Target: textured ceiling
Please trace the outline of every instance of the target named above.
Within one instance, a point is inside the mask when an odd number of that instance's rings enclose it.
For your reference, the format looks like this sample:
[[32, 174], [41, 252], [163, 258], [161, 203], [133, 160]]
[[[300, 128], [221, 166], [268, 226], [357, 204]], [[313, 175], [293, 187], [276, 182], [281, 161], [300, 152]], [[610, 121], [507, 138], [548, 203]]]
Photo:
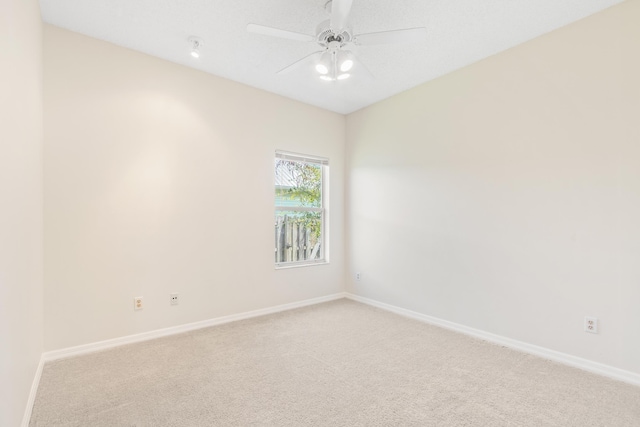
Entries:
[[[316, 43], [294, 41], [247, 33], [246, 24], [253, 23], [314, 35], [318, 23], [329, 18], [324, 0], [40, 0], [43, 19], [48, 23], [271, 92], [343, 114], [349, 113], [575, 21], [615, 4], [620, 0], [354, 0], [350, 16], [350, 26], [357, 34], [415, 27], [427, 27], [427, 40], [406, 44], [354, 47], [352, 51], [374, 76], [354, 70], [352, 78], [337, 82], [323, 82], [310, 70], [302, 67], [285, 74], [275, 74], [282, 68], [319, 49]], [[189, 36], [199, 36], [204, 42], [199, 60], [190, 56]]]

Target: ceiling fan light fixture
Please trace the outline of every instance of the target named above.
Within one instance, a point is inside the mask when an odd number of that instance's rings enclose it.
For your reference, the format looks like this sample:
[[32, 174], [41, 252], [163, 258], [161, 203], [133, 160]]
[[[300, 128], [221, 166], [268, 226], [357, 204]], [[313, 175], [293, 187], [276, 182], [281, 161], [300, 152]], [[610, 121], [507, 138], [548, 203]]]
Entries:
[[332, 57], [331, 52], [325, 51], [320, 57], [319, 61], [315, 66], [315, 70], [322, 75], [328, 75], [332, 69]]
[[343, 72], [345, 72], [350, 71], [354, 64], [354, 61], [351, 59], [345, 59], [340, 65], [340, 70]]
[[327, 66], [326, 65], [322, 63], [318, 63], [315, 67], [316, 70], [319, 74], [324, 75], [328, 74], [329, 70]]
[[353, 0], [323, 0], [330, 18], [320, 22], [316, 28], [315, 35], [310, 35], [252, 23], [247, 25], [247, 31], [257, 34], [304, 42], [315, 42], [321, 46], [321, 50], [311, 53], [280, 70], [278, 74], [291, 70], [303, 63], [306, 70], [324, 81], [346, 80], [355, 72], [357, 78], [363, 74], [374, 77], [364, 64], [359, 61], [352, 51], [348, 50], [351, 46], [388, 44], [425, 41], [427, 37], [427, 31], [425, 27], [408, 28], [359, 34], [354, 33], [350, 25], [350, 17]]
[[344, 73], [352, 69], [354, 65], [355, 61], [354, 60], [354, 56], [351, 51], [346, 50], [342, 50], [337, 52], [337, 56], [336, 58], [338, 67], [341, 72]]

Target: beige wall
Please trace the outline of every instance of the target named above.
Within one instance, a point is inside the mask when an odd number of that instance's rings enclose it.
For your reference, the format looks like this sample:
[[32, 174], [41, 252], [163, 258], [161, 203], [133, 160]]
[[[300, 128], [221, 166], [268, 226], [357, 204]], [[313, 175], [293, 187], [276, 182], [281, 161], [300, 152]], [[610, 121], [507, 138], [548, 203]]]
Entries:
[[[45, 126], [45, 348], [51, 350], [332, 294], [343, 290], [343, 202], [345, 117], [55, 27], [45, 26], [44, 58], [45, 74], [44, 110]], [[330, 158], [331, 264], [282, 270], [274, 270], [273, 239], [273, 159], [276, 148]], [[133, 297], [144, 296], [146, 309], [135, 313], [133, 309]], [[180, 305], [169, 306], [170, 292], [180, 293]]]
[[41, 355], [43, 329], [42, 316], [42, 105], [42, 24], [37, 0], [3, 0], [0, 15], [0, 426], [20, 425]]
[[[349, 276], [361, 271], [362, 280], [348, 280], [348, 290], [363, 296], [497, 334], [640, 373], [640, 136], [640, 1], [630, 1], [350, 115], [347, 120], [348, 220], [348, 244]], [[600, 317], [600, 335], [583, 333], [584, 315]]]

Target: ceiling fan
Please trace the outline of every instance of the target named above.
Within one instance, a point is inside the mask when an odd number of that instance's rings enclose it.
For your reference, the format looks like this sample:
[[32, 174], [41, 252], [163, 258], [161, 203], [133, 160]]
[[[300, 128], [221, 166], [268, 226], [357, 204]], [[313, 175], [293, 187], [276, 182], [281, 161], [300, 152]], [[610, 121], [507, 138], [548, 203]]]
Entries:
[[303, 62], [311, 62], [322, 80], [330, 81], [343, 80], [350, 77], [350, 71], [358, 61], [351, 51], [346, 49], [351, 45], [374, 45], [420, 41], [426, 38], [426, 28], [422, 27], [361, 34], [353, 34], [348, 22], [353, 0], [329, 0], [324, 7], [332, 16], [318, 25], [315, 36], [252, 23], [247, 25], [247, 31], [258, 34], [305, 42], [315, 42], [321, 46], [321, 50], [312, 53], [277, 72], [280, 73], [286, 72]]

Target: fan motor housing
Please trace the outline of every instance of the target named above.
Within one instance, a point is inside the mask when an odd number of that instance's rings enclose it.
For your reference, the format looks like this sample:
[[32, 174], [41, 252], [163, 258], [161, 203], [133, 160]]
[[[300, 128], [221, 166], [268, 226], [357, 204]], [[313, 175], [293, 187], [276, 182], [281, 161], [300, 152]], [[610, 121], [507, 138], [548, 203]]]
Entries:
[[347, 29], [342, 30], [340, 33], [337, 33], [330, 28], [330, 20], [326, 20], [319, 24], [316, 31], [317, 35], [316, 37], [317, 41], [320, 45], [324, 47], [328, 47], [333, 44], [335, 47], [335, 42], [339, 43], [339, 47], [343, 46], [347, 43], [352, 41], [352, 37], [351, 30]]

